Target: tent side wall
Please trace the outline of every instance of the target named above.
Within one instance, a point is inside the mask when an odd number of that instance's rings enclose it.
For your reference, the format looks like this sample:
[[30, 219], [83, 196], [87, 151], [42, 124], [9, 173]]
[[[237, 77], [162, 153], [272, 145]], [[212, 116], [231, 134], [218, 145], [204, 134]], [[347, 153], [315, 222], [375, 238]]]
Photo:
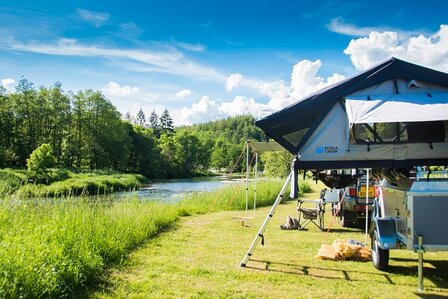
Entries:
[[[366, 167], [378, 168], [383, 167], [409, 167], [415, 165], [448, 165], [448, 121], [438, 123], [444, 127], [444, 139], [431, 142], [424, 141], [414, 142], [387, 142], [357, 143], [352, 134], [351, 127], [342, 99], [332, 106], [330, 111], [315, 130], [300, 151], [300, 167], [310, 169], [320, 169]], [[407, 96], [417, 98], [422, 95], [420, 89], [415, 89], [407, 92]], [[382, 93], [384, 89], [373, 86], [367, 93], [377, 89]], [[433, 88], [439, 93], [441, 88]], [[357, 94], [367, 94], [360, 90]], [[431, 90], [424, 90], [424, 92], [431, 92]], [[405, 130], [410, 134], [410, 129]]]

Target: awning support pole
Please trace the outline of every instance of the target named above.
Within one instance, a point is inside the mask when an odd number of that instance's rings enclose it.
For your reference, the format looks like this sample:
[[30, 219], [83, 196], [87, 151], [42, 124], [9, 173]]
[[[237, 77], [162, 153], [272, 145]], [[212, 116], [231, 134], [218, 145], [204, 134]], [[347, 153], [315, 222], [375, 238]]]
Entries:
[[246, 197], [246, 208], [245, 215], [246, 221], [248, 218], [248, 190], [249, 172], [249, 141], [247, 141], [246, 144], [246, 189], [245, 193]]
[[366, 217], [365, 226], [365, 240], [364, 244], [367, 246], [368, 237], [369, 233], [368, 231], [369, 223], [369, 186], [369, 170], [371, 169], [366, 169], [366, 200], [365, 213]]
[[287, 177], [286, 181], [278, 195], [274, 203], [265, 219], [260, 228], [255, 238], [249, 248], [246, 254], [241, 263], [241, 267], [245, 267], [255, 248], [259, 240], [262, 240], [262, 246], [264, 242], [264, 232], [269, 222], [273, 216], [278, 206], [282, 200], [284, 196], [284, 193], [291, 179], [292, 173]]
[[255, 166], [254, 183], [254, 219], [255, 217], [256, 211], [257, 193], [257, 189], [258, 171], [258, 152], [255, 152]]

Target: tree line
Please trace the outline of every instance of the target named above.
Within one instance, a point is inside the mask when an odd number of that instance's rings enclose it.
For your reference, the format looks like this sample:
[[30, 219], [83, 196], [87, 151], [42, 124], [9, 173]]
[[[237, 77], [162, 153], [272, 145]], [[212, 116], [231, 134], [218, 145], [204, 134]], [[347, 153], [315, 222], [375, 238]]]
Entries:
[[160, 116], [153, 110], [147, 118], [142, 109], [134, 116], [129, 113], [122, 116], [115, 107], [101, 92], [88, 89], [75, 92], [65, 92], [59, 82], [49, 87], [41, 86], [36, 88], [32, 82], [22, 78], [18, 83], [15, 92], [8, 93], [0, 85], [0, 167], [11, 167], [20, 168], [25, 167], [27, 159], [36, 148], [45, 143], [50, 144], [58, 167], [80, 171], [84, 170], [103, 169], [139, 173], [149, 178], [163, 178], [188, 177], [212, 169], [224, 170], [233, 166], [241, 151], [246, 140], [261, 140], [264, 134], [253, 125], [255, 119], [250, 115], [234, 117], [196, 125], [175, 128], [171, 116], [166, 108]]

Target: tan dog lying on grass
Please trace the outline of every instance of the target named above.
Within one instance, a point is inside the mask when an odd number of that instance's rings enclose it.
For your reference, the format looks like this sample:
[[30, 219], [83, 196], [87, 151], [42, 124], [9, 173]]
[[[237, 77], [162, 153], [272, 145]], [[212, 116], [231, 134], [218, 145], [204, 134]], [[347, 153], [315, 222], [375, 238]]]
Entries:
[[287, 216], [286, 219], [286, 223], [281, 225], [280, 224], [280, 229], [285, 230], [295, 230], [299, 228], [300, 227], [299, 220], [296, 218], [292, 218], [291, 216]]

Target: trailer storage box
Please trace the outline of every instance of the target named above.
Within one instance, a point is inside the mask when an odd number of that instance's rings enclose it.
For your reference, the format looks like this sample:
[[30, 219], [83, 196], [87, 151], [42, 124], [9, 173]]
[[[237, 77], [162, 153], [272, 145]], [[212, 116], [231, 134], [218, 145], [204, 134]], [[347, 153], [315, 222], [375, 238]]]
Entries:
[[448, 250], [448, 194], [442, 195], [427, 194], [425, 195], [414, 192], [408, 192], [407, 203], [410, 214], [407, 223], [408, 224], [407, 245], [408, 250], [418, 250], [418, 236], [423, 236], [423, 248], [428, 251]]

